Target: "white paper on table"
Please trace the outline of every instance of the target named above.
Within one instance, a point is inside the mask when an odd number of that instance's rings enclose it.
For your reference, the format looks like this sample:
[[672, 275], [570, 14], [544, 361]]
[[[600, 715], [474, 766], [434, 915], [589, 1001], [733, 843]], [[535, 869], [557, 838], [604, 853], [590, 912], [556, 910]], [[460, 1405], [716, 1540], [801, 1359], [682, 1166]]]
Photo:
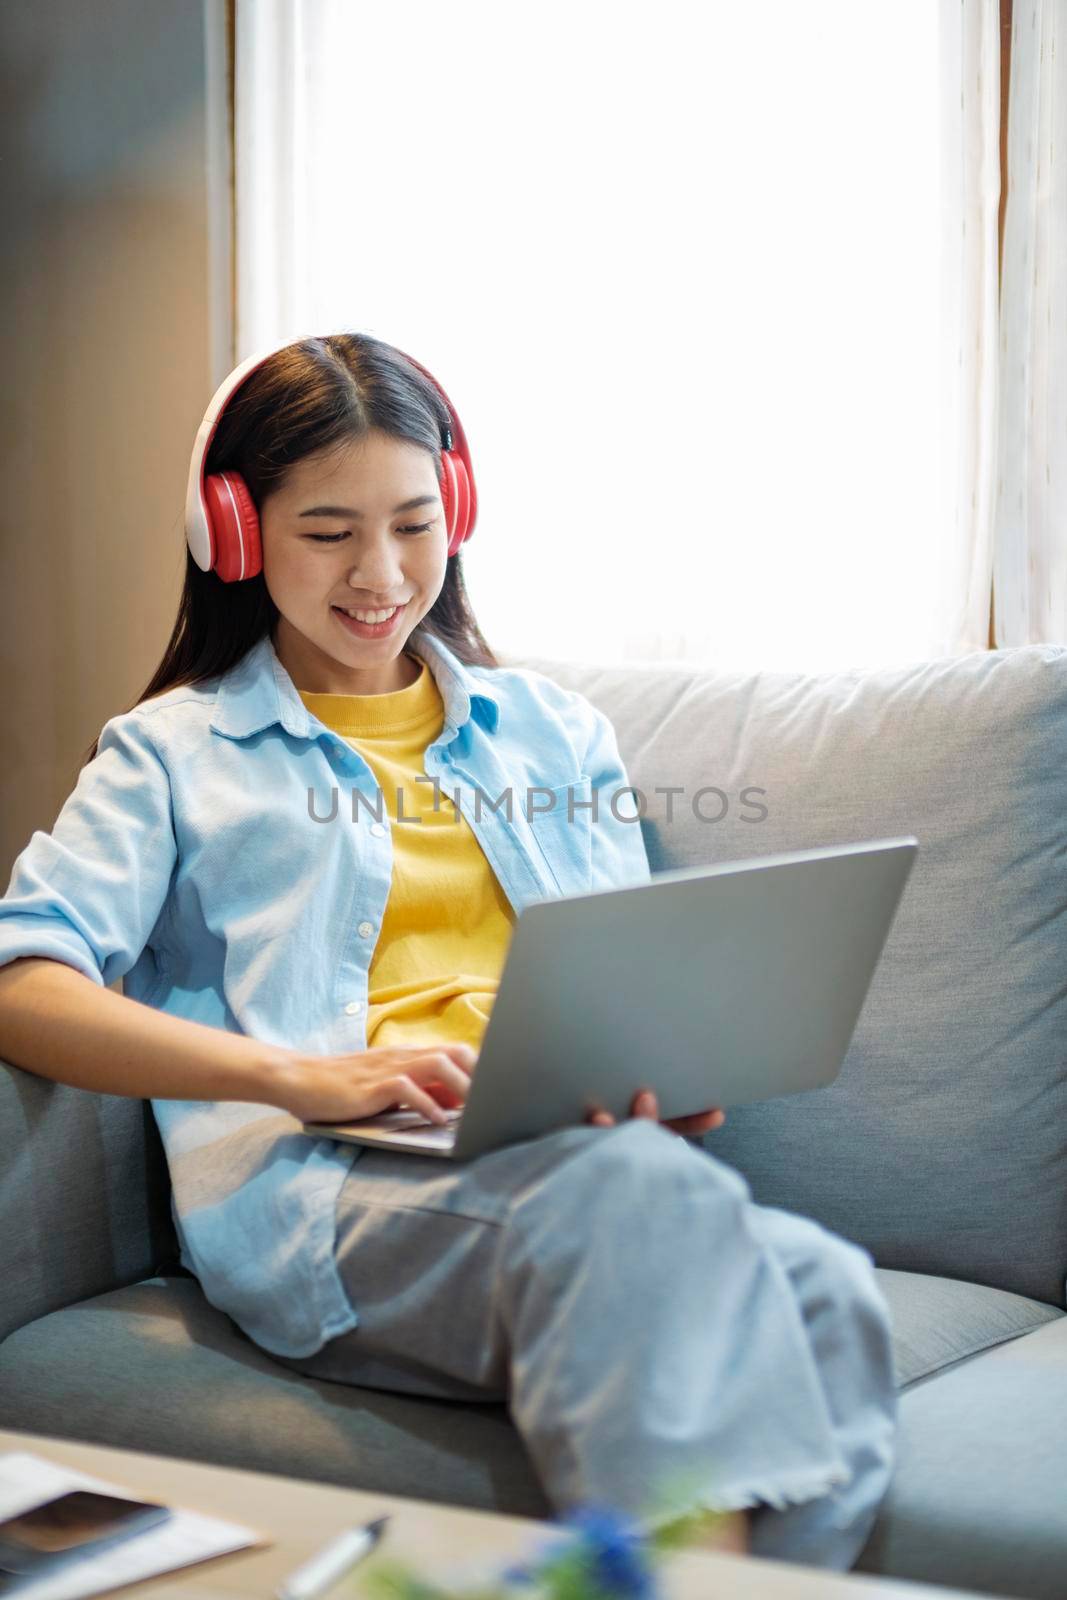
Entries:
[[[176, 1507], [166, 1521], [104, 1549], [68, 1559], [57, 1569], [4, 1582], [2, 1592], [16, 1600], [76, 1600], [225, 1553], [270, 1542], [247, 1528]], [[73, 1489], [88, 1489], [140, 1499], [142, 1494], [128, 1486], [102, 1480], [26, 1452], [11, 1452], [0, 1455], [0, 1520], [17, 1515]]]

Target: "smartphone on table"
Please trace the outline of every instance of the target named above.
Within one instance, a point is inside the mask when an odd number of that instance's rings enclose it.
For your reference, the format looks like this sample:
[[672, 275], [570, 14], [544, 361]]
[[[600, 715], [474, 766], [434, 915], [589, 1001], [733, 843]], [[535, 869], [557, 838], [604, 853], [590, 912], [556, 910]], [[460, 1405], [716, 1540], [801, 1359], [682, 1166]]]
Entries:
[[0, 1577], [17, 1577], [39, 1572], [77, 1554], [90, 1553], [164, 1521], [171, 1513], [167, 1506], [94, 1491], [78, 1489], [69, 1491], [0, 1522]]

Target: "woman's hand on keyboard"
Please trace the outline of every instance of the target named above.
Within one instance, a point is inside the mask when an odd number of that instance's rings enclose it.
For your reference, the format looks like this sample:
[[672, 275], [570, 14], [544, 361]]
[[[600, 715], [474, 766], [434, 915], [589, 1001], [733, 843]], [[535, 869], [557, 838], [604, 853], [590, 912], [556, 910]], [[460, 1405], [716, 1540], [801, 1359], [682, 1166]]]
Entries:
[[[662, 1125], [682, 1135], [692, 1137], [701, 1135], [722, 1125], [725, 1120], [725, 1112], [720, 1108], [712, 1108], [705, 1112], [663, 1121]], [[629, 1117], [644, 1117], [659, 1121], [657, 1096], [650, 1090], [638, 1090], [633, 1097]], [[598, 1126], [613, 1126], [616, 1119], [606, 1110], [594, 1109], [586, 1117], [586, 1121]]]
[[277, 1068], [276, 1092], [269, 1101], [302, 1121], [335, 1122], [359, 1120], [396, 1107], [417, 1111], [434, 1123], [443, 1125], [449, 1120], [445, 1112], [465, 1103], [478, 1053], [471, 1044], [459, 1042], [419, 1047], [373, 1047], [365, 1051], [331, 1056], [307, 1055], [292, 1051]]

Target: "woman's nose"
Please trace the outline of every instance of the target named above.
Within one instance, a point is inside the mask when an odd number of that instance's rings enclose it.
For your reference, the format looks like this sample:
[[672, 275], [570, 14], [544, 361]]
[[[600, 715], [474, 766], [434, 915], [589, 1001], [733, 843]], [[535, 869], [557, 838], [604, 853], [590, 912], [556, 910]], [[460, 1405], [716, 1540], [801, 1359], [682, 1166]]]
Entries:
[[361, 552], [358, 559], [351, 568], [348, 577], [349, 587], [388, 593], [402, 577], [402, 567], [397, 555], [387, 548], [375, 546]]

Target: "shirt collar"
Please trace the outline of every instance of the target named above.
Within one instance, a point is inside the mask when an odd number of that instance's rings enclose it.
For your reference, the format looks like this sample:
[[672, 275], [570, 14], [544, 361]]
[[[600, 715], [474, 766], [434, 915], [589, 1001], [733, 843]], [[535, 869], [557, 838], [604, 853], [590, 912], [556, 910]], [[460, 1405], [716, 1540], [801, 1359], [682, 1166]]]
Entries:
[[[268, 632], [220, 679], [211, 726], [214, 731], [232, 738], [245, 738], [277, 722], [293, 737], [316, 738], [320, 730], [302, 700], [290, 676], [280, 662]], [[446, 725], [455, 733], [476, 715], [490, 733], [497, 731], [500, 709], [499, 699], [485, 687], [484, 681], [438, 638], [417, 628], [407, 640], [405, 648], [425, 661], [436, 681], [444, 704]]]

